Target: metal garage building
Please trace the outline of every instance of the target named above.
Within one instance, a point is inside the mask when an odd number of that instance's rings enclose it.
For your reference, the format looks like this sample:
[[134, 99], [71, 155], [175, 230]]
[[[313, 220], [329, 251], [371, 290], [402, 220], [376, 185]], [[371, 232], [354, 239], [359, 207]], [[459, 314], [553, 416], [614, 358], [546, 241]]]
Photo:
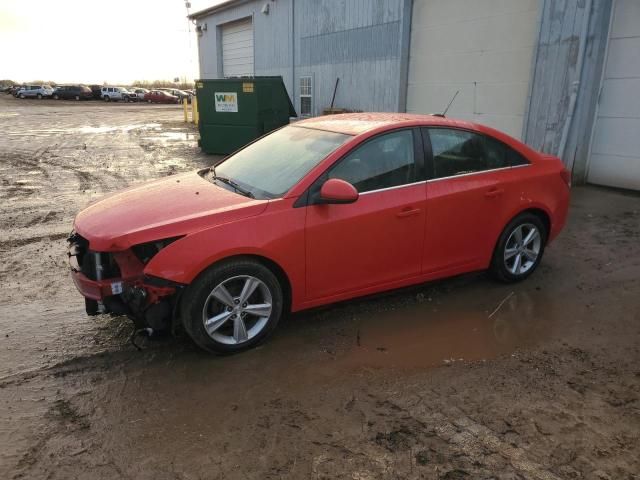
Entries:
[[192, 15], [199, 36], [200, 78], [259, 75], [281, 75], [298, 113], [317, 116], [331, 104], [337, 79], [339, 79], [334, 105], [352, 110], [432, 113], [442, 111], [456, 91], [460, 92], [448, 114], [493, 126], [524, 140], [533, 147], [557, 155], [573, 170], [574, 180], [640, 190], [640, 0], [388, 0], [231, 0]]

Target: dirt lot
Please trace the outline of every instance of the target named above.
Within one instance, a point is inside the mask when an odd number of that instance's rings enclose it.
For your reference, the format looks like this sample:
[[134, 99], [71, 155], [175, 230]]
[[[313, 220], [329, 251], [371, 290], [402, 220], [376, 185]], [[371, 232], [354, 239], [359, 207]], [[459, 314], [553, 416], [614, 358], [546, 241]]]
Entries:
[[85, 317], [82, 302], [67, 275], [65, 241], [75, 213], [93, 198], [133, 183], [210, 164], [214, 159], [199, 153], [193, 129], [181, 122], [181, 111], [177, 107], [18, 100], [0, 96], [0, 283], [0, 478], [59, 479], [290, 479], [307, 478], [396, 479], [640, 479], [640, 196], [589, 187], [574, 188], [569, 227], [547, 251], [542, 267], [531, 279], [515, 286], [498, 285], [480, 273], [300, 314], [284, 322], [269, 342], [245, 354], [223, 358], [206, 356], [182, 338], [147, 342], [139, 353], [127, 341], [131, 328], [127, 319]]

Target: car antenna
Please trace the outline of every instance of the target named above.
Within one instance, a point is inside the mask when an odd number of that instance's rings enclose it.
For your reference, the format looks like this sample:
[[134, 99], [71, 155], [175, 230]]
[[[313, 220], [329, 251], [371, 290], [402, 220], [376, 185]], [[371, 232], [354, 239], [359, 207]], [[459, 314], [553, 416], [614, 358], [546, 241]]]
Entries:
[[457, 90], [449, 103], [442, 114], [433, 114], [433, 116], [441, 117], [444, 118], [450, 107], [459, 93], [459, 90]]

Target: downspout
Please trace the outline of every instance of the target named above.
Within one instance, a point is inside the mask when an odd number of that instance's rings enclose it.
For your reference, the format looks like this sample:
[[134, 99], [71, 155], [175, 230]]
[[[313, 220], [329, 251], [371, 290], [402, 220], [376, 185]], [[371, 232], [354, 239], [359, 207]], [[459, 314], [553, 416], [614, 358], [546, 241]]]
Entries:
[[296, 103], [296, 95], [295, 72], [295, 5], [295, 0], [291, 0], [291, 101], [295, 109]]
[[413, 0], [404, 0], [403, 9], [402, 28], [400, 42], [400, 82], [398, 90], [398, 104], [397, 106], [398, 112], [407, 112], [407, 102], [409, 74], [410, 49], [413, 8]]
[[527, 143], [527, 133], [529, 122], [529, 116], [531, 112], [531, 104], [533, 93], [534, 84], [536, 77], [541, 39], [542, 35], [542, 25], [544, 18], [544, 13], [546, 6], [546, 0], [539, 0], [539, 7], [537, 23], [536, 27], [537, 31], [535, 36], [536, 40], [532, 57], [532, 64], [530, 70], [531, 74], [529, 84], [525, 110], [521, 137], [524, 142]]
[[[576, 67], [577, 79], [573, 82], [568, 111], [562, 133], [557, 156], [564, 162], [564, 158], [569, 133], [575, 111], [577, 100], [582, 78], [584, 60], [586, 52], [586, 47], [593, 0], [588, 0], [586, 5], [580, 39], [578, 54], [578, 61]], [[573, 168], [573, 159], [568, 166], [571, 172]]]

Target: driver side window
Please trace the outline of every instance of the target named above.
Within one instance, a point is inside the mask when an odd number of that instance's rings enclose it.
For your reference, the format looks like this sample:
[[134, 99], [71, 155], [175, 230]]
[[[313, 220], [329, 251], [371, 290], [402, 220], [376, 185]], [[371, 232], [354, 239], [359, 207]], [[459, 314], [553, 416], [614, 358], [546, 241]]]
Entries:
[[414, 155], [413, 132], [409, 130], [401, 130], [376, 137], [366, 142], [343, 158], [328, 173], [328, 178], [336, 178], [344, 180], [352, 184], [360, 193], [414, 183], [417, 178]]

